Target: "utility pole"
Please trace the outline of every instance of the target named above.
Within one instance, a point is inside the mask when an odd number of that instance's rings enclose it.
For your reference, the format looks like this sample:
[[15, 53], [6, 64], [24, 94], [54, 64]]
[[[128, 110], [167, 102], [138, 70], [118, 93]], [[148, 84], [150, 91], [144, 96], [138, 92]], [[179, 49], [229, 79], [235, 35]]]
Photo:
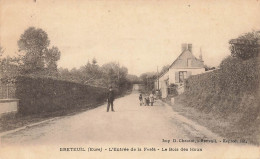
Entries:
[[157, 90], [159, 90], [159, 76], [158, 65], [157, 67], [157, 79], [158, 85], [157, 86]]
[[[7, 79], [6, 90], [7, 95], [6, 93], [7, 98], [8, 100], [9, 96], [9, 90], [8, 85], [9, 79]], [[6, 62], [6, 71], [8, 75], [9, 67], [8, 69], [9, 65], [9, 57], [7, 57]]]

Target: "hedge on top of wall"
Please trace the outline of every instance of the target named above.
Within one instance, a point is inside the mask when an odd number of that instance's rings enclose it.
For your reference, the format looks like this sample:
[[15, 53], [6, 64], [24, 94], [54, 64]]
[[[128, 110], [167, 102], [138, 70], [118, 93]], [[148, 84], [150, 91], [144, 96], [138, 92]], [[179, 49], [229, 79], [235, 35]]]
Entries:
[[80, 107], [85, 107], [99, 103], [103, 102], [106, 98], [106, 89], [104, 88], [95, 87], [76, 83], [48, 78], [41, 78], [33, 77], [19, 76], [16, 80], [16, 98], [20, 99], [19, 104], [18, 112], [24, 114], [28, 114], [49, 112], [75, 108]]
[[237, 58], [227, 57], [221, 64], [219, 70], [215, 70], [211, 72], [197, 75], [196, 76], [192, 76], [186, 81], [185, 86], [186, 93], [193, 93], [198, 94], [198, 92], [206, 94], [211, 93], [215, 93], [225, 95], [231, 94], [234, 95], [241, 95], [245, 93], [256, 94], [258, 88], [259, 80], [258, 76], [257, 63], [256, 59], [252, 59], [244, 61]]
[[259, 86], [259, 73], [257, 69], [257, 59], [242, 60], [238, 58], [228, 57], [220, 63], [220, 69], [211, 72], [198, 75], [192, 76], [185, 81], [185, 91], [183, 95], [186, 98], [180, 98], [186, 105], [198, 108], [201, 110], [208, 112], [212, 111], [219, 112], [224, 115], [230, 113], [243, 113], [250, 109], [251, 110], [259, 111], [257, 104], [257, 93]]

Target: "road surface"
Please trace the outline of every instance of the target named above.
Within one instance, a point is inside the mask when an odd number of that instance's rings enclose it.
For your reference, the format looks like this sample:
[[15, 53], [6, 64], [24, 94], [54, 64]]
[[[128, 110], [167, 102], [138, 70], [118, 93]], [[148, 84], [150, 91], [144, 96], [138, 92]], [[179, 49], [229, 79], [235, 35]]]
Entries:
[[154, 143], [162, 143], [162, 139], [190, 139], [196, 137], [213, 137], [212, 134], [206, 134], [195, 129], [192, 124], [194, 123], [184, 122], [185, 118], [180, 116], [171, 109], [171, 107], [166, 105], [160, 101], [158, 101], [152, 106], [139, 106], [138, 93], [133, 92], [132, 94], [115, 100], [114, 104], [115, 106], [115, 112], [106, 112], [106, 104], [95, 109], [91, 110], [71, 116], [67, 116], [34, 126], [3, 136], [1, 140], [2, 144], [25, 144], [62, 143], [82, 143], [86, 144], [91, 143], [137, 143], [141, 144]]
[[[259, 151], [258, 147], [247, 145], [240, 145], [208, 143], [172, 142], [173, 139], [187, 141], [191, 139], [217, 140], [221, 140], [219, 136], [211, 132], [206, 128], [199, 125], [173, 111], [171, 107], [158, 100], [153, 106], [139, 106], [138, 95], [137, 91], [132, 94], [116, 99], [114, 103], [115, 107], [115, 112], [106, 112], [106, 104], [97, 108], [74, 115], [57, 118], [37, 125], [31, 126], [21, 130], [1, 136], [0, 153], [0, 159], [2, 155], [4, 159], [22, 158], [29, 159], [62, 158], [66, 159], [75, 158], [115, 158], [115, 156], [123, 156], [120, 158], [172, 158], [173, 156], [178, 158], [210, 158], [214, 156], [217, 158], [254, 158], [259, 155]], [[143, 151], [135, 152], [110, 152], [108, 148], [115, 148], [126, 147], [131, 148], [132, 146], [141, 148]], [[62, 148], [69, 148], [71, 147], [79, 147], [85, 150], [81, 152], [65, 152], [59, 150]], [[102, 148], [103, 152], [88, 152], [89, 148], [98, 149]], [[178, 149], [177, 153], [173, 151], [162, 152], [164, 148]], [[198, 152], [189, 151], [190, 149], [201, 149], [202, 151]], [[145, 148], [156, 150], [151, 152], [144, 152]], [[184, 148], [188, 150], [186, 153], [180, 150]], [[170, 139], [170, 143], [166, 142]]]

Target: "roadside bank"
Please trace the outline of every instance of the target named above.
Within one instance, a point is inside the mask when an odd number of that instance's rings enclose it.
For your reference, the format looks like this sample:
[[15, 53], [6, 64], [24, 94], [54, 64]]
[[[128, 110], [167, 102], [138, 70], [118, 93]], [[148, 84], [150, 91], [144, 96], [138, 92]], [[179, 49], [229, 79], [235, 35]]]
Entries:
[[241, 139], [246, 141], [250, 144], [257, 145], [259, 145], [259, 120], [251, 126], [246, 128], [240, 128], [242, 127], [236, 125], [235, 118], [237, 118], [236, 116], [232, 115], [225, 117], [222, 116], [218, 114], [216, 114], [212, 112], [207, 112], [207, 113], [193, 107], [187, 106], [184, 105], [186, 104], [181, 103], [179, 99], [177, 99], [182, 97], [180, 96], [175, 99], [175, 103], [173, 104], [172, 104], [170, 99], [164, 99], [163, 102], [165, 102], [172, 107], [173, 110], [193, 121], [196, 122], [201, 125], [206, 127], [214, 133], [215, 133], [224, 138], [231, 139]]

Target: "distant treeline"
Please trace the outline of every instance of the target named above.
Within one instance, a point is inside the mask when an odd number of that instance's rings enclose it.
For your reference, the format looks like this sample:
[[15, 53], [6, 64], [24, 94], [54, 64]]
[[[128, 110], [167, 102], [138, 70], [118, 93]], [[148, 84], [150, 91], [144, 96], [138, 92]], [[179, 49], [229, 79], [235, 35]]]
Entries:
[[38, 77], [45, 78], [43, 77], [73, 82], [101, 87], [106, 87], [112, 86], [118, 89], [126, 90], [130, 88], [133, 82], [138, 82], [139, 80], [138, 76], [128, 74], [128, 69], [115, 62], [111, 62], [100, 66], [95, 58], [90, 62], [86, 62], [86, 64], [79, 68], [74, 68], [70, 70], [66, 68], [58, 68], [57, 63], [60, 59], [61, 53], [57, 46], [50, 46], [50, 41], [46, 32], [40, 28], [30, 27], [23, 32], [17, 42], [19, 50], [16, 56], [12, 57], [7, 56], [7, 57], [1, 56], [5, 53], [5, 49], [0, 45], [0, 69], [1, 79], [0, 83], [4, 84], [8, 84], [15, 83], [15, 77], [20, 76]]

